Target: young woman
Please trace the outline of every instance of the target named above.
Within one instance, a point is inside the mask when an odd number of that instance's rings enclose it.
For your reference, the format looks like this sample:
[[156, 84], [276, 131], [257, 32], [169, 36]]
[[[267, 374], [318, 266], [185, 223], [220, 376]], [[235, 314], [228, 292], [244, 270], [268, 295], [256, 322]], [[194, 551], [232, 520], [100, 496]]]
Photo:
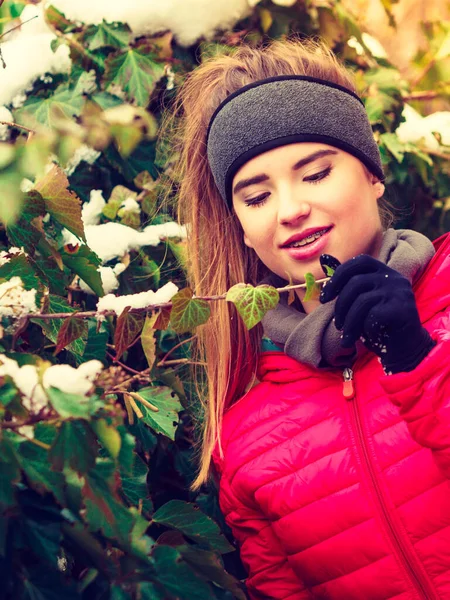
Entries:
[[200, 472], [194, 486], [198, 488], [215, 468], [219, 481], [220, 506], [240, 546], [242, 560], [248, 571], [247, 587], [251, 598], [359, 600], [430, 600], [450, 598], [450, 241], [447, 235], [434, 242], [411, 230], [393, 230], [383, 197], [383, 168], [362, 101], [356, 94], [350, 75], [327, 49], [317, 44], [279, 40], [262, 49], [240, 47], [234, 54], [211, 57], [190, 75], [180, 92], [178, 109], [182, 111], [179, 206], [179, 219], [189, 227], [189, 280], [196, 296], [221, 294], [238, 282], [279, 286], [302, 283], [308, 271], [323, 279], [329, 265], [336, 270], [316, 301], [303, 302], [304, 289], [297, 289], [295, 303], [288, 303], [287, 293], [259, 324], [248, 332], [232, 304], [221, 300], [212, 305], [212, 319], [198, 330], [199, 353], [207, 365], [205, 416]]

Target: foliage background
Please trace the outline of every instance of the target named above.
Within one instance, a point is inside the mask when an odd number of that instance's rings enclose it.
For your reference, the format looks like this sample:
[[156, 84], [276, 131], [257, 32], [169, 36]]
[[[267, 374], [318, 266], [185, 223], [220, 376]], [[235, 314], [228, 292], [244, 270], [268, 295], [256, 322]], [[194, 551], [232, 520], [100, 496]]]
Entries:
[[[450, 229], [449, 141], [437, 132], [434, 145], [411, 134], [408, 142], [397, 134], [406, 101], [420, 112], [423, 100], [437, 97], [445, 108], [449, 99], [450, 23], [427, 23], [428, 45], [415, 58], [416, 73], [407, 81], [386, 58], [371, 50], [357, 19], [339, 0], [292, 2], [262, 0], [230, 30], [221, 31], [188, 47], [180, 45], [170, 31], [135, 38], [126, 23], [83, 24], [71, 21], [49, 4], [44, 14], [56, 37], [52, 48], [67, 45], [71, 60], [70, 71], [36, 78], [21, 106], [8, 105], [15, 126], [8, 126], [0, 147], [0, 250], [6, 253], [0, 267], [0, 286], [20, 275], [25, 290], [37, 290], [36, 298], [42, 314], [92, 311], [85, 319], [1, 318], [0, 357], [14, 359], [19, 367], [32, 366], [41, 383], [50, 365], [65, 364], [76, 368], [93, 359], [104, 365], [88, 394], [71, 394], [54, 386], [43, 389], [44, 402], [36, 407], [12, 375], [0, 374], [0, 509], [0, 568], [3, 598], [51, 600], [63, 597], [88, 599], [245, 598], [244, 573], [229, 531], [219, 512], [214, 484], [197, 494], [188, 491], [196, 470], [192, 441], [201, 413], [189, 372], [189, 343], [198, 321], [182, 302], [178, 314], [128, 312], [99, 321], [95, 315], [98, 298], [105, 295], [98, 268], [103, 261], [87, 246], [80, 206], [92, 199], [91, 190], [101, 190], [106, 203], [97, 214], [97, 226], [115, 222], [140, 233], [148, 226], [168, 224], [175, 218], [175, 203], [161, 201], [168, 185], [175, 201], [177, 185], [170, 143], [157, 140], [159, 125], [187, 74], [216, 49], [231, 51], [242, 42], [257, 44], [271, 37], [320, 35], [354, 70], [387, 171], [387, 194], [399, 216], [396, 226], [413, 228], [434, 239]], [[183, 235], [165, 236], [156, 245], [131, 246], [102, 266], [115, 268], [119, 263], [117, 296], [155, 290], [171, 282], [183, 289]], [[19, 24], [25, 1], [6, 0], [0, 7], [0, 28]], [[11, 245], [24, 249], [20, 254], [7, 254]], [[64, 228], [78, 237], [69, 244]], [[390, 2], [382, 3], [392, 19]]]

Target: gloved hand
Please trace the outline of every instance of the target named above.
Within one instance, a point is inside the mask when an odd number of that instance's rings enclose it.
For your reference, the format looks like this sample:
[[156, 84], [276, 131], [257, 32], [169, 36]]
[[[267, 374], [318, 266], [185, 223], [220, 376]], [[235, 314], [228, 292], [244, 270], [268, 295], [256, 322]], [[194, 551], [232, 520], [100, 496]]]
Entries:
[[335, 327], [343, 332], [341, 345], [346, 348], [352, 346], [360, 338], [366, 347], [380, 357], [385, 373], [389, 374], [413, 370], [431, 350], [436, 343], [421, 324], [412, 287], [407, 278], [371, 256], [362, 254], [341, 264], [335, 258], [322, 254], [320, 261], [323, 269], [326, 274], [325, 264], [335, 269], [335, 273], [324, 286], [320, 295], [320, 303], [326, 303], [337, 297], [335, 309]]

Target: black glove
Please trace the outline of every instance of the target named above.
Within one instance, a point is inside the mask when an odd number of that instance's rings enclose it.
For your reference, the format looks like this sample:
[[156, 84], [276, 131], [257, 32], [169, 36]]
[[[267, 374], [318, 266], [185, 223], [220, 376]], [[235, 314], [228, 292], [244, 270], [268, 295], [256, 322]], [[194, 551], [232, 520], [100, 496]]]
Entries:
[[335, 273], [324, 286], [320, 295], [320, 303], [329, 302], [338, 296], [335, 308], [335, 325], [338, 330], [343, 330], [341, 345], [347, 348], [352, 346], [360, 338], [366, 347], [380, 357], [385, 372], [389, 374], [413, 370], [431, 350], [436, 343], [421, 324], [412, 287], [407, 278], [371, 256], [362, 254], [341, 264], [329, 255], [322, 255], [320, 259], [323, 270], [326, 274], [325, 264], [335, 269]]

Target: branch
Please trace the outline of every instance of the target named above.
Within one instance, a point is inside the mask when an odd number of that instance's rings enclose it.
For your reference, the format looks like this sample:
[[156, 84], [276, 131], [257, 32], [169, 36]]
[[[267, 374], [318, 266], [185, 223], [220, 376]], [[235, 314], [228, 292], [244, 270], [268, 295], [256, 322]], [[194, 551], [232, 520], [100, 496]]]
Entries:
[[[63, 313], [51, 313], [47, 314], [43, 313], [30, 313], [21, 316], [24, 318], [33, 318], [49, 320], [53, 319], [76, 318], [82, 318], [82, 319], [101, 316], [113, 316], [117, 313], [113, 310], [105, 310], [103, 311], [88, 311], [73, 313], [61, 312]], [[128, 314], [140, 314], [164, 308], [172, 308], [172, 301], [157, 304], [153, 304], [140, 308], [132, 308]], [[202, 300], [209, 302], [226, 299], [226, 294], [211, 296], [194, 296], [193, 299]], [[283, 293], [293, 289], [307, 288], [307, 283], [291, 285], [279, 288], [275, 288], [278, 292]], [[331, 277], [327, 277], [314, 282], [320, 284], [328, 281]]]
[[0, 120], [0, 124], [5, 125], [16, 128], [25, 130], [26, 131], [30, 133], [35, 133], [35, 131], [34, 130], [27, 127], [13, 122], [9, 122]]

